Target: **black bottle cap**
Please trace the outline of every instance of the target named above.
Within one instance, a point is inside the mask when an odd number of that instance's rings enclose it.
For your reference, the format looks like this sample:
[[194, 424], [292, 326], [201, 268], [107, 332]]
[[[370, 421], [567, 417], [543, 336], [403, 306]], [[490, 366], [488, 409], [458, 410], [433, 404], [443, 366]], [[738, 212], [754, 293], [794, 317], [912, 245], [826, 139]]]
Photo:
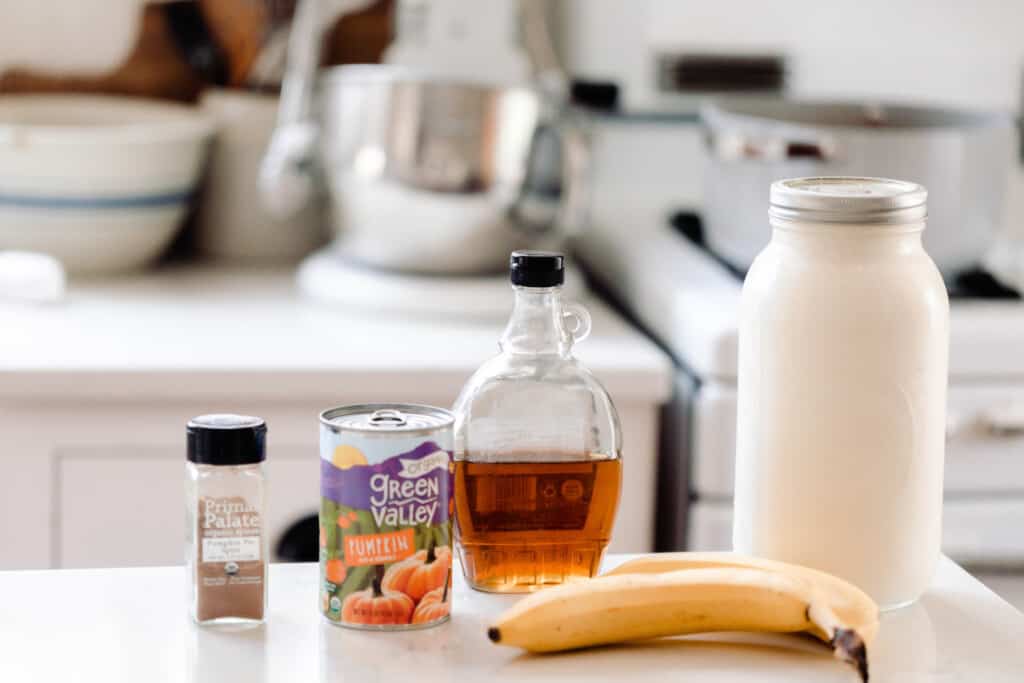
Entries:
[[616, 83], [609, 81], [592, 81], [580, 79], [573, 79], [570, 85], [570, 98], [573, 105], [603, 111], [613, 112], [619, 109], [619, 87]]
[[512, 252], [510, 259], [510, 278], [513, 285], [540, 288], [559, 286], [564, 283], [564, 255], [558, 252], [530, 251], [521, 250]]
[[257, 417], [226, 414], [211, 414], [196, 417], [189, 421], [187, 427], [187, 460], [199, 464], [227, 466], [253, 464], [264, 461], [266, 457], [266, 436], [267, 428], [264, 420]]

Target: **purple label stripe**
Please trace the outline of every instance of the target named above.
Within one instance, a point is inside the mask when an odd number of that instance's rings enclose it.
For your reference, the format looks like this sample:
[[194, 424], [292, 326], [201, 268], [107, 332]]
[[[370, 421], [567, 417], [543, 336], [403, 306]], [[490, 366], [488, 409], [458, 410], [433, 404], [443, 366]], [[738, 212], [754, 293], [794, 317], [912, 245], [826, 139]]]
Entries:
[[[348, 507], [361, 510], [371, 510], [371, 496], [379, 500], [383, 494], [380, 489], [383, 482], [391, 482], [398, 487], [409, 481], [414, 485], [423, 479], [435, 483], [438, 503], [429, 523], [435, 525], [449, 520], [448, 502], [454, 486], [454, 477], [449, 467], [433, 468], [419, 476], [401, 476], [399, 472], [407, 472], [410, 463], [422, 460], [439, 451], [446, 453], [448, 463], [453, 455], [434, 442], [428, 441], [407, 452], [399, 454], [376, 464], [368, 465], [356, 465], [343, 470], [321, 457], [321, 496]], [[411, 495], [403, 500], [413, 503], [423, 503], [423, 496]], [[403, 499], [390, 497], [386, 505], [402, 504]], [[377, 484], [376, 488], [371, 481], [374, 477]]]

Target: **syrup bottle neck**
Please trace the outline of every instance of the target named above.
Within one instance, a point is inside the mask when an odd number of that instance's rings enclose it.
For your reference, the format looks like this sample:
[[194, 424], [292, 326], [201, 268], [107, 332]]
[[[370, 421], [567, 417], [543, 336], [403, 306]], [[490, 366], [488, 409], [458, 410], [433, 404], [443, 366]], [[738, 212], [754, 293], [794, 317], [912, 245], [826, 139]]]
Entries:
[[563, 323], [563, 313], [562, 290], [560, 286], [540, 287], [514, 286], [515, 298], [514, 309], [499, 343], [503, 352], [517, 354], [553, 354], [568, 356], [574, 339]]

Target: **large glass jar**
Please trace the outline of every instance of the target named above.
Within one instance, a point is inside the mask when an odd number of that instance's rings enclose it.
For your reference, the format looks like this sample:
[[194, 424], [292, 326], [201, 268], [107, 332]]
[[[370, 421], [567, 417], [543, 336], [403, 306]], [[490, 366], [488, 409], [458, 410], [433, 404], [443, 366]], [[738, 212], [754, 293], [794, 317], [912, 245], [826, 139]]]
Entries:
[[838, 575], [860, 586], [885, 608], [915, 600], [928, 586], [939, 554], [942, 495], [949, 326], [947, 293], [935, 265], [922, 247], [926, 192], [919, 184], [872, 178], [810, 178], [775, 182], [771, 189], [772, 240], [753, 263], [743, 286], [739, 343], [738, 410], [734, 545], [737, 551], [810, 566]]
[[562, 302], [563, 262], [562, 254], [524, 251], [511, 254], [511, 278], [515, 295], [515, 306], [499, 345], [501, 353], [480, 367], [463, 389], [455, 405], [456, 516], [458, 549], [466, 578], [475, 589], [502, 592], [521, 592], [595, 574], [609, 540], [621, 489], [620, 430], [617, 413], [608, 394], [595, 377], [572, 356], [571, 347], [590, 333], [590, 316], [583, 307]]

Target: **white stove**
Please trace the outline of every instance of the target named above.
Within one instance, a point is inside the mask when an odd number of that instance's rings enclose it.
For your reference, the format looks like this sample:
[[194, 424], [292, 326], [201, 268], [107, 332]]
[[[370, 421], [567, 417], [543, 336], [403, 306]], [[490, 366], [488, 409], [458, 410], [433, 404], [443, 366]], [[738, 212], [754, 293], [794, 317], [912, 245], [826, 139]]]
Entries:
[[[593, 224], [577, 248], [596, 279], [674, 358], [678, 367], [675, 400], [664, 416], [659, 503], [659, 549], [730, 549], [735, 438], [737, 329], [741, 279], [667, 223], [667, 216], [653, 212], [633, 197], [604, 195], [594, 210]], [[952, 302], [948, 445], [946, 459], [944, 522], [944, 550], [958, 561], [974, 565], [1024, 569], [1024, 449], [1024, 305], [1021, 301], [954, 298]]]

